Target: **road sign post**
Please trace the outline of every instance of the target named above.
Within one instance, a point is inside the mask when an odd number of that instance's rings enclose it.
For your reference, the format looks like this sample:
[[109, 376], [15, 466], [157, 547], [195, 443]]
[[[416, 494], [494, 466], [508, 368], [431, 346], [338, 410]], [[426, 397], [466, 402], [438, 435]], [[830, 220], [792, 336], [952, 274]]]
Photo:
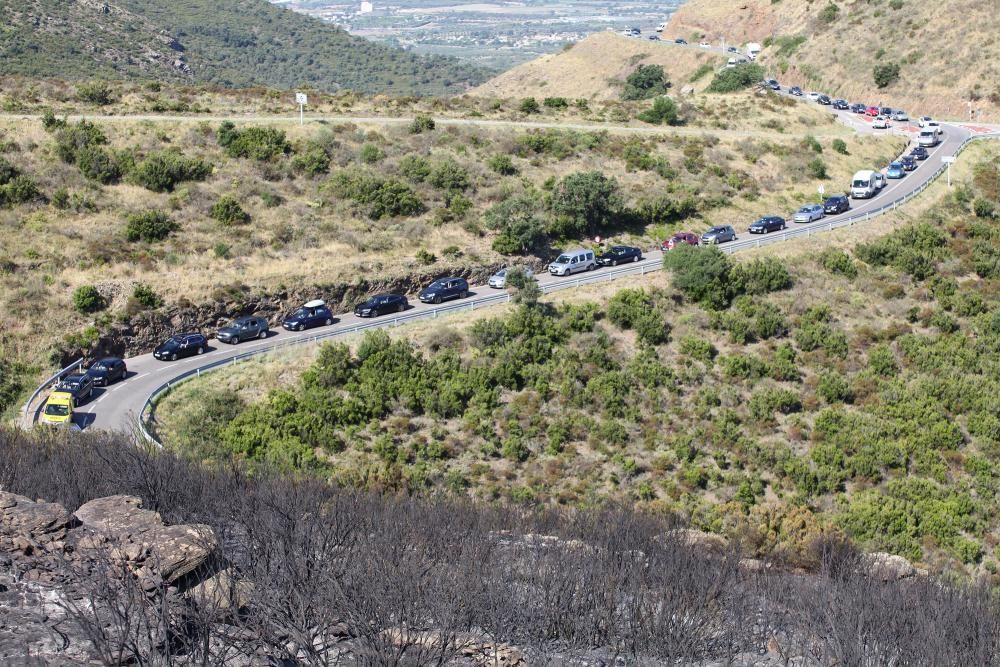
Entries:
[[947, 165], [947, 184], [950, 189], [951, 186], [951, 179], [950, 175], [951, 165], [955, 162], [956, 158], [953, 154], [952, 156], [943, 156], [941, 161]]
[[304, 107], [308, 101], [307, 95], [305, 93], [297, 92], [296, 95], [296, 102], [299, 106], [300, 116], [300, 125], [303, 125], [304, 121]]

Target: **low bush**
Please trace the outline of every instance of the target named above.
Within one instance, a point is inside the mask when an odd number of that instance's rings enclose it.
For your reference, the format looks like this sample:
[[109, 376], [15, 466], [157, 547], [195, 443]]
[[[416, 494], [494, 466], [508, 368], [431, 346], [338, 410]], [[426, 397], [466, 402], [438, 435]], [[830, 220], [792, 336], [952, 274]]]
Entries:
[[760, 295], [791, 288], [794, 284], [793, 278], [785, 266], [780, 260], [773, 258], [764, 258], [736, 264], [730, 272], [730, 290], [735, 294], [741, 294]]
[[651, 108], [638, 114], [637, 118], [642, 121], [653, 124], [664, 124], [675, 126], [681, 124], [677, 105], [670, 97], [664, 96], [660, 96], [655, 99]]
[[219, 145], [223, 147], [230, 156], [236, 158], [246, 158], [261, 161], [268, 161], [290, 152], [291, 147], [287, 140], [284, 132], [270, 127], [253, 126], [238, 130], [232, 122], [224, 121], [216, 134]]
[[227, 194], [220, 197], [218, 201], [212, 206], [211, 213], [213, 219], [225, 226], [231, 226], [245, 224], [250, 221], [250, 216], [242, 207], [236, 198], [232, 195]]
[[723, 308], [729, 303], [731, 297], [729, 280], [732, 266], [728, 257], [716, 246], [699, 247], [682, 244], [664, 254], [664, 267], [671, 272], [671, 281], [674, 288], [683, 293], [687, 299], [716, 309]]
[[41, 193], [33, 179], [28, 176], [23, 174], [16, 175], [8, 182], [0, 186], [0, 206], [13, 206], [37, 200], [43, 199]]
[[417, 114], [411, 122], [408, 129], [411, 134], [419, 134], [434, 130], [436, 126], [436, 124], [433, 118], [424, 114]]
[[518, 174], [518, 170], [511, 157], [505, 154], [496, 154], [489, 159], [488, 164], [491, 170], [502, 176], [510, 176]]
[[720, 93], [734, 92], [748, 88], [761, 82], [766, 74], [763, 67], [755, 63], [742, 63], [730, 68], [725, 68], [716, 74], [708, 88], [709, 92]]
[[147, 308], [159, 308], [163, 303], [162, 298], [149, 286], [142, 283], [137, 283], [134, 288], [132, 295], [136, 302]]
[[541, 108], [535, 97], [528, 97], [522, 99], [519, 106], [519, 110], [523, 113], [528, 114], [536, 114], [540, 112]]
[[790, 414], [801, 410], [801, 401], [798, 395], [790, 390], [774, 388], [768, 388], [753, 393], [748, 404], [748, 411], [751, 418], [757, 422], [767, 422], [772, 420], [775, 412], [780, 412], [784, 414]]
[[365, 171], [348, 169], [337, 173], [327, 183], [324, 188], [340, 198], [351, 200], [358, 204], [371, 219], [380, 219], [389, 217], [418, 215], [427, 209], [416, 193], [409, 185], [394, 179], [387, 179]]
[[844, 155], [850, 155], [846, 142], [842, 139], [837, 138], [833, 140], [832, 145], [833, 150], [838, 153]]
[[87, 178], [106, 185], [116, 183], [120, 180], [122, 173], [118, 162], [105, 150], [97, 146], [88, 146], [80, 149], [76, 154], [75, 161], [82, 174]]
[[127, 215], [125, 232], [127, 239], [132, 242], [140, 241], [153, 242], [163, 240], [179, 229], [179, 225], [168, 217], [165, 212], [158, 210], [147, 210]]
[[641, 100], [650, 99], [664, 94], [670, 86], [665, 76], [662, 65], [643, 64], [638, 66], [626, 79], [621, 95], [622, 100]]
[[886, 62], [878, 62], [873, 69], [873, 80], [877, 87], [881, 89], [889, 86], [898, 81], [900, 76], [900, 66], [898, 63]]
[[835, 249], [827, 249], [820, 256], [820, 262], [824, 268], [832, 273], [844, 276], [850, 279], [856, 278], [858, 270], [856, 265], [852, 258], [846, 252]]
[[129, 177], [132, 182], [154, 192], [172, 192], [179, 183], [186, 181], [203, 181], [212, 173], [212, 165], [202, 160], [184, 157], [179, 151], [158, 151], [150, 154], [136, 164]]
[[427, 182], [431, 185], [442, 190], [463, 192], [470, 188], [470, 178], [467, 170], [451, 158], [433, 165], [427, 177]]
[[372, 164], [380, 162], [385, 158], [385, 153], [378, 145], [367, 143], [360, 148], [359, 155], [359, 160], [363, 163], [368, 164]]
[[105, 300], [98, 291], [96, 287], [92, 285], [82, 285], [75, 290], [72, 295], [72, 300], [74, 307], [78, 312], [86, 314], [96, 312], [104, 309], [107, 305]]
[[76, 96], [78, 100], [99, 106], [105, 106], [111, 103], [113, 99], [112, 93], [108, 83], [101, 81], [91, 83], [79, 84], [76, 89]]

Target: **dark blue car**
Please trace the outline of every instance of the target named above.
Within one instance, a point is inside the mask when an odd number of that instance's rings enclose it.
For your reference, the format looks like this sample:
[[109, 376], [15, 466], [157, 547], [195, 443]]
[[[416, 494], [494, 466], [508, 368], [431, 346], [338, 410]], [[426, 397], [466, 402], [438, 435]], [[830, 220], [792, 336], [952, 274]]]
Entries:
[[466, 298], [468, 295], [469, 287], [468, 283], [464, 278], [452, 277], [447, 277], [436, 280], [420, 292], [418, 297], [421, 302], [439, 304], [443, 301], [458, 298]]
[[287, 317], [282, 322], [282, 327], [291, 331], [299, 331], [318, 326], [326, 326], [331, 325], [334, 321], [332, 313], [322, 300], [314, 300], [306, 303]]
[[119, 380], [124, 380], [127, 375], [127, 368], [125, 362], [121, 358], [113, 357], [108, 357], [97, 360], [87, 371], [87, 374], [92, 378], [95, 385], [100, 386], [105, 386]]
[[355, 315], [359, 317], [374, 317], [394, 312], [404, 312], [408, 307], [408, 302], [405, 296], [394, 294], [380, 294], [372, 297], [367, 301], [357, 306], [354, 310]]

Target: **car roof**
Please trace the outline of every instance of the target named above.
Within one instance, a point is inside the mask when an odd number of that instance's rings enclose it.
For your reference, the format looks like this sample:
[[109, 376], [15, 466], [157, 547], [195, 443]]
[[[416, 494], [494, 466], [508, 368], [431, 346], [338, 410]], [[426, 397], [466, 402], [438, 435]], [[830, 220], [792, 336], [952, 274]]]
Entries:
[[117, 362], [123, 360], [119, 357], [106, 357], [98, 359], [93, 363], [98, 364], [108, 364]]
[[303, 304], [303, 307], [308, 308], [316, 308], [324, 306], [325, 302], [321, 299], [314, 299]]

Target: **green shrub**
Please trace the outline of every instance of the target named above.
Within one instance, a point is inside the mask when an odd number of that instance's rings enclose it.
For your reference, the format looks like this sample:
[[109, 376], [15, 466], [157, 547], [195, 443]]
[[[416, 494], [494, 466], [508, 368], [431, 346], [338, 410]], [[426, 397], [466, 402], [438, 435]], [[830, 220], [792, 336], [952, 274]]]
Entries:
[[147, 308], [158, 308], [163, 304], [163, 300], [151, 287], [142, 283], [137, 283], [133, 290], [133, 297], [138, 303]]
[[816, 153], [822, 153], [823, 151], [822, 145], [819, 142], [814, 136], [810, 134], [803, 138], [800, 144], [802, 147], [811, 150]]
[[631, 329], [645, 313], [649, 312], [654, 306], [650, 295], [641, 289], [623, 289], [614, 295], [609, 301], [607, 309], [607, 314], [609, 321], [623, 329]]
[[674, 288], [683, 293], [687, 299], [717, 309], [724, 308], [730, 301], [730, 274], [732, 267], [729, 258], [716, 246], [701, 247], [682, 244], [664, 254], [664, 268], [672, 273], [671, 281]]
[[561, 180], [552, 195], [551, 206], [553, 213], [562, 219], [553, 229], [557, 236], [578, 237], [584, 234], [591, 235], [609, 226], [624, 207], [624, 201], [617, 180], [597, 171], [572, 173]]
[[784, 36], [774, 39], [773, 42], [778, 47], [775, 52], [775, 56], [779, 58], [788, 58], [803, 44], [807, 41], [806, 35], [799, 35], [797, 36]]
[[367, 143], [361, 146], [359, 153], [359, 159], [362, 163], [369, 164], [380, 162], [385, 158], [385, 153], [378, 145]]
[[756, 356], [744, 354], [739, 354], [735, 355], [721, 357], [719, 361], [724, 377], [731, 378], [750, 380], [755, 380], [770, 376], [770, 370], [768, 364]]
[[4, 185], [11, 181], [14, 178], [20, 174], [19, 170], [3, 157], [0, 157], [0, 185]]
[[637, 67], [626, 79], [621, 96], [622, 100], [641, 100], [653, 98], [664, 94], [670, 85], [665, 76], [662, 66], [649, 64], [644, 64]]
[[541, 109], [537, 101], [534, 97], [528, 97], [522, 99], [519, 106], [520, 111], [525, 114], [535, 114], [539, 113]]
[[99, 127], [88, 121], [84, 120], [74, 125], [65, 125], [56, 131], [56, 152], [62, 161], [69, 164], [75, 164], [77, 156], [80, 150], [90, 147], [108, 144], [107, 137]]
[[292, 165], [294, 169], [307, 175], [313, 177], [328, 173], [331, 160], [330, 156], [324, 147], [314, 144], [309, 144], [304, 151], [296, 155], [292, 160]]
[[102, 81], [99, 81], [90, 83], [78, 85], [76, 89], [76, 96], [78, 100], [99, 106], [105, 106], [109, 104], [113, 101], [111, 90], [107, 83]]
[[751, 419], [757, 422], [767, 422], [772, 420], [775, 412], [780, 412], [784, 414], [790, 414], [801, 410], [801, 402], [797, 394], [790, 390], [774, 388], [767, 388], [753, 393], [748, 403], [748, 409]]
[[680, 351], [683, 355], [703, 362], [710, 365], [718, 352], [710, 341], [702, 337], [693, 335], [687, 335], [681, 338], [679, 347]]
[[817, 388], [818, 394], [828, 403], [836, 403], [838, 402], [849, 403], [853, 400], [853, 392], [850, 384], [847, 379], [835, 372], [827, 372], [821, 375]]
[[880, 62], [873, 67], [873, 79], [877, 87], [881, 89], [885, 88], [898, 81], [900, 74], [900, 67], [898, 63]]
[[820, 22], [826, 24], [831, 24], [838, 18], [840, 10], [838, 6], [832, 2], [830, 2], [820, 11], [819, 18]]
[[850, 155], [846, 142], [842, 139], [837, 138], [833, 140], [832, 145], [833, 150], [838, 153], [844, 155]]
[[500, 253], [508, 255], [517, 254], [524, 254], [544, 247], [547, 237], [544, 226], [539, 217], [539, 201], [525, 192], [508, 198], [488, 209], [484, 215], [484, 222], [489, 229], [501, 232], [493, 243], [493, 249]]
[[824, 161], [819, 158], [815, 158], [809, 162], [807, 166], [809, 173], [813, 178], [823, 180], [828, 179], [828, 175], [827, 168]]
[[757, 84], [764, 78], [765, 72], [762, 66], [755, 63], [741, 63], [731, 68], [726, 68], [717, 73], [708, 88], [709, 92], [722, 93], [735, 92]]
[[569, 104], [568, 100], [563, 97], [546, 97], [543, 101], [543, 105], [548, 108], [559, 109], [564, 109], [568, 108]]
[[995, 203], [984, 198], [980, 197], [973, 202], [973, 211], [977, 218], [997, 218], [997, 207]]
[[50, 133], [67, 126], [67, 122], [66, 118], [60, 119], [56, 117], [51, 109], [45, 109], [42, 116], [42, 120], [43, 128], [46, 132]]
[[430, 174], [431, 170], [431, 165], [426, 159], [417, 155], [408, 154], [401, 158], [399, 164], [400, 173], [409, 180], [416, 183], [424, 182]]
[[463, 192], [470, 187], [470, 181], [468, 171], [452, 159], [448, 159], [433, 166], [428, 174], [427, 181], [430, 185], [443, 190]]
[[217, 202], [212, 206], [211, 213], [213, 219], [225, 226], [231, 226], [245, 224], [250, 221], [250, 216], [242, 207], [236, 198], [232, 195], [227, 194], [221, 196]]
[[715, 67], [710, 63], [704, 63], [698, 67], [689, 79], [689, 82], [694, 83], [701, 79], [705, 76], [715, 71]]
[[198, 159], [188, 159], [176, 151], [161, 151], [152, 153], [135, 165], [130, 175], [130, 180], [139, 185], [154, 192], [172, 192], [177, 184], [186, 181], [203, 181], [212, 173], [212, 166], [208, 163]]
[[432, 131], [436, 128], [436, 124], [433, 118], [424, 114], [417, 114], [409, 125], [409, 132], [412, 134], [420, 134], [424, 132]]
[[415, 257], [418, 262], [423, 265], [429, 265], [434, 263], [438, 260], [434, 254], [423, 248], [421, 248], [416, 253]]
[[273, 128], [253, 126], [238, 130], [231, 122], [226, 121], [221, 125], [217, 134], [217, 141], [226, 151], [229, 156], [236, 158], [246, 158], [261, 161], [268, 161], [291, 151], [291, 147], [287, 140], [284, 132]]
[[759, 295], [792, 288], [794, 282], [788, 270], [780, 260], [773, 258], [764, 258], [736, 264], [730, 273], [731, 292], [736, 293]]
[[489, 159], [488, 164], [491, 170], [502, 176], [510, 176], [518, 174], [518, 170], [511, 157], [505, 154], [496, 154]]
[[641, 121], [653, 124], [665, 124], [673, 126], [681, 124], [676, 103], [670, 97], [664, 96], [660, 96], [655, 99], [651, 109], [642, 112], [636, 117]]
[[835, 249], [828, 249], [823, 252], [820, 257], [820, 261], [823, 267], [832, 273], [842, 275], [850, 279], [856, 278], [858, 271], [857, 266], [850, 256], [846, 252]]
[[106, 308], [107, 304], [105, 300], [100, 294], [95, 286], [91, 285], [84, 285], [79, 287], [73, 292], [72, 299], [74, 307], [79, 313], [92, 313]]
[[179, 225], [170, 219], [165, 212], [158, 210], [146, 210], [128, 215], [126, 219], [126, 237], [130, 242], [140, 241], [153, 242], [165, 239], [171, 234], [179, 229]]
[[86, 146], [77, 151], [75, 161], [83, 175], [87, 178], [106, 185], [116, 183], [121, 179], [121, 169], [116, 160], [103, 149], [96, 146]]
[[33, 179], [26, 175], [21, 174], [14, 177], [8, 182], [0, 187], [0, 206], [13, 206], [41, 199], [42, 195]]
[[659, 311], [655, 309], [651, 309], [641, 314], [634, 322], [634, 326], [639, 342], [644, 344], [653, 346], [663, 344], [668, 342], [670, 338], [670, 326]]
[[343, 170], [332, 177], [324, 187], [334, 193], [337, 197], [352, 200], [362, 207], [371, 219], [380, 219], [389, 217], [417, 215], [426, 209], [418, 196], [409, 185], [393, 179], [386, 179], [364, 171], [356, 170]]

